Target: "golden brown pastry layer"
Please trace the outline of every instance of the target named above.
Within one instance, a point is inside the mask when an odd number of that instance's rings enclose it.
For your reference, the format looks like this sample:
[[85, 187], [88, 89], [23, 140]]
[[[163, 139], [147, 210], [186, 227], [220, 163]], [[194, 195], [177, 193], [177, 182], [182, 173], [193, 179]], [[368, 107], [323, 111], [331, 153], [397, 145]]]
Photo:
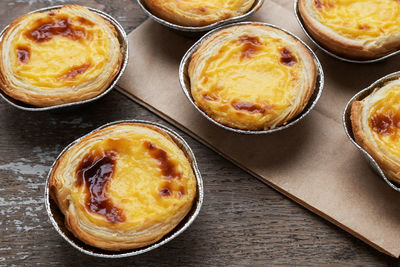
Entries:
[[387, 177], [389, 179], [400, 184], [400, 79], [388, 82], [381, 87], [376, 89], [367, 97], [360, 101], [356, 101], [352, 104], [351, 115], [351, 121], [354, 135], [356, 142], [368, 152], [377, 162]]
[[65, 225], [77, 238], [90, 245], [107, 250], [122, 250], [142, 247], [155, 243], [177, 226], [191, 209], [196, 193], [196, 179], [190, 163], [183, 152], [168, 134], [155, 127], [136, 123], [120, 123], [97, 131], [85, 137], [66, 151], [58, 160], [50, 176], [49, 184], [51, 197], [56, 203], [65, 217]]
[[298, 5], [300, 14], [308, 31], [317, 41], [330, 50], [342, 56], [355, 59], [372, 59], [380, 57], [400, 49], [400, 1], [393, 0], [299, 0]]
[[0, 87], [6, 94], [15, 99], [34, 106], [43, 107], [51, 106], [80, 101], [92, 98], [105, 91], [118, 73], [121, 67], [122, 56], [116, 30], [107, 20], [83, 7], [76, 5], [67, 5], [59, 9], [46, 12], [29, 14], [23, 16], [14, 21], [5, 32], [0, 44]]
[[268, 130], [287, 123], [303, 110], [314, 90], [316, 81], [317, 71], [313, 57], [304, 45], [285, 32], [262, 24], [253, 23], [244, 25], [230, 27], [217, 32], [207, 38], [193, 55], [190, 62], [188, 71], [190, 79], [191, 91], [195, 104], [216, 121], [234, 128], [249, 130]]
[[226, 19], [244, 14], [253, 6], [255, 0], [233, 0], [229, 1], [219, 0], [178, 0], [180, 1], [172, 0], [144, 0], [145, 4], [152, 13], [158, 17], [173, 23], [184, 26], [204, 26]]

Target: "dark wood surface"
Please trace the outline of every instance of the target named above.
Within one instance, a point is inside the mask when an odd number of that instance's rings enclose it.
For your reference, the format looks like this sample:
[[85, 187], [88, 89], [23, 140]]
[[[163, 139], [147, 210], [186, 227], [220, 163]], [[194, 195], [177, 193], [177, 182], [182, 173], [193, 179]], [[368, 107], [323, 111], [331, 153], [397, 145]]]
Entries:
[[[148, 265], [160, 266], [167, 265], [233, 265], [246, 266], [280, 264], [302, 265], [309, 264], [399, 265], [399, 261], [381, 253], [273, 190], [188, 136], [179, 131], [192, 147], [197, 157], [205, 185], [205, 201], [199, 217], [189, 229], [176, 239], [161, 248], [144, 255], [116, 260], [99, 259], [81, 254], [64, 241], [51, 226], [46, 213], [43, 199], [45, 179], [49, 168], [57, 154], [69, 143], [99, 126], [108, 122], [124, 119], [141, 119], [155, 121], [170, 126], [157, 116], [117, 92], [113, 92], [93, 103], [60, 111], [32, 113], [18, 110], [0, 100], [0, 265], [69, 265], [73, 266]], [[129, 33], [146, 18], [134, 0], [74, 1], [103, 10], [115, 17]], [[73, 1], [17, 0], [0, 0], [0, 26], [3, 27], [17, 17], [31, 10], [51, 5], [69, 3]]]

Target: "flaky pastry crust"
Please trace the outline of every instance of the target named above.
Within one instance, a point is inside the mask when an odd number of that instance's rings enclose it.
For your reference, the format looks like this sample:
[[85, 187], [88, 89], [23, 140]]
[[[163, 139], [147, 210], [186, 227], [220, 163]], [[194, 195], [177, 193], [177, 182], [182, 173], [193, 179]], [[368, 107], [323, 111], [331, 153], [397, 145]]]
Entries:
[[[388, 179], [400, 184], [400, 149], [399, 145], [400, 132], [399, 130], [400, 124], [396, 123], [400, 117], [400, 110], [397, 104], [400, 97], [400, 79], [391, 81], [376, 89], [367, 97], [360, 101], [354, 101], [351, 108], [351, 119], [352, 129], [356, 142], [372, 156], [385, 174]], [[399, 98], [393, 99], [393, 95]]]
[[[350, 22], [344, 18], [342, 22], [339, 17], [340, 12], [330, 14], [331, 17], [335, 17], [339, 21], [334, 23], [339, 28], [335, 29], [328, 25], [318, 17], [320, 16], [324, 17], [324, 14], [317, 14], [322, 10], [331, 10], [342, 7], [341, 12], [345, 12], [344, 4], [353, 0], [346, 1], [330, 0], [298, 0], [298, 6], [299, 12], [306, 28], [313, 38], [329, 50], [337, 54], [347, 58], [359, 60], [365, 60], [378, 58], [384, 56], [400, 49], [400, 27], [396, 27], [400, 21], [392, 21], [397, 30], [393, 31], [391, 28], [385, 29], [385, 25], [381, 26], [376, 24], [377, 19], [381, 24], [387, 24], [390, 17], [381, 17], [374, 18], [370, 15], [367, 17], [363, 16], [358, 18], [356, 13], [349, 10], [348, 11], [351, 18], [356, 18], [357, 25], [346, 25]], [[399, 5], [396, 7], [388, 7], [389, 14], [397, 11], [397, 15], [393, 15], [393, 19], [397, 19], [400, 14], [400, 2], [392, 0], [371, 0], [378, 1], [380, 5], [387, 3], [393, 5]], [[382, 13], [381, 7], [372, 6], [367, 11], [375, 10]], [[362, 0], [355, 4], [368, 4], [368, 0]], [[341, 28], [349, 32], [345, 34], [337, 29]]]
[[190, 60], [188, 71], [190, 79], [191, 93], [197, 106], [212, 118], [218, 122], [233, 128], [248, 130], [267, 130], [286, 124], [303, 110], [307, 104], [315, 88], [317, 73], [316, 65], [312, 55], [304, 45], [285, 32], [262, 24], [252, 23], [244, 25], [230, 27], [217, 32], [207, 38], [199, 47]]
[[113, 251], [131, 249], [147, 246], [156, 242], [178, 225], [191, 209], [196, 193], [196, 180], [190, 163], [184, 153], [167, 133], [153, 126], [136, 123], [119, 123], [94, 132], [85, 137], [68, 149], [57, 161], [51, 173], [49, 182], [50, 196], [54, 200], [65, 217], [65, 225], [77, 238], [90, 245], [103, 249]]
[[185, 0], [181, 1], [171, 0], [144, 0], [146, 5], [152, 13], [158, 17], [181, 26], [204, 26], [226, 19], [242, 15], [246, 13], [254, 4], [255, 0], [235, 0], [231, 1], [215, 0], [197, 1], [199, 0]]
[[81, 101], [90, 99], [102, 93], [107, 89], [121, 69], [122, 61], [122, 54], [116, 30], [111, 23], [84, 7], [76, 5], [66, 5], [59, 9], [40, 13], [27, 14], [14, 21], [5, 32], [0, 43], [0, 86], [3, 91], [12, 98], [37, 107], [46, 107]]

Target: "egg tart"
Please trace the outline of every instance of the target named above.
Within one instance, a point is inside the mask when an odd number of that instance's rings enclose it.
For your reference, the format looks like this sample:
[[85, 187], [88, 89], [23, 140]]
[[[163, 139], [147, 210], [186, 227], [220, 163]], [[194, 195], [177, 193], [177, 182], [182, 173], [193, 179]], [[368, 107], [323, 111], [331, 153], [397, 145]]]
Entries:
[[286, 124], [304, 109], [315, 88], [317, 73], [317, 68], [313, 57], [308, 49], [299, 41], [284, 31], [262, 24], [252, 23], [225, 28], [212, 34], [202, 42], [191, 58], [188, 69], [191, 94], [196, 105], [210, 117], [223, 125], [242, 130], [268, 130]]
[[306, 28], [312, 36], [315, 39], [325, 47], [339, 55], [355, 59], [372, 59], [384, 56], [400, 49], [400, 1], [394, 0], [299, 0], [298, 7], [300, 15], [304, 22]]
[[175, 24], [183, 26], [205, 26], [226, 19], [239, 16], [249, 11], [256, 0], [233, 0], [229, 1], [217, 0], [178, 0], [180, 1], [172, 0], [144, 0], [146, 6], [153, 14], [160, 18]]
[[93, 98], [105, 91], [112, 82], [121, 69], [122, 61], [121, 45], [117, 37], [117, 31], [111, 23], [100, 16], [84, 7], [76, 5], [66, 5], [59, 9], [43, 12], [38, 12], [22, 16], [13, 22], [6, 30], [0, 43], [0, 87], [10, 97], [36, 107], [46, 107], [81, 101]]
[[86, 244], [99, 248], [113, 251], [131, 249], [142, 247], [155, 243], [178, 225], [191, 209], [197, 190], [197, 183], [191, 164], [185, 154], [167, 133], [154, 126], [136, 123], [119, 123], [96, 131], [84, 137], [67, 149], [57, 161], [52, 170], [49, 177], [49, 188], [50, 196], [54, 200], [65, 217], [65, 225], [69, 231]]
[[351, 109], [351, 120], [354, 136], [357, 143], [362, 147], [374, 158], [385, 174], [390, 180], [400, 184], [400, 79], [388, 82], [379, 88], [375, 89], [372, 93], [362, 100], [353, 102]]

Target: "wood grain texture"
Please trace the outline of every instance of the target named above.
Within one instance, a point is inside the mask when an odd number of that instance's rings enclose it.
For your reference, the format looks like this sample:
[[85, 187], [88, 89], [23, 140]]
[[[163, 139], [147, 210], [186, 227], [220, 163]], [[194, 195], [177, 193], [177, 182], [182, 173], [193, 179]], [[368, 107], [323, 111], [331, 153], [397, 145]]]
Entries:
[[[118, 260], [99, 259], [81, 254], [65, 242], [55, 231], [48, 220], [43, 200], [45, 178], [49, 168], [57, 154], [68, 144], [78, 137], [107, 122], [124, 119], [141, 119], [155, 121], [171, 127], [157, 116], [115, 91], [94, 103], [59, 111], [34, 113], [17, 110], [0, 100], [0, 265], [32, 265], [111, 266], [141, 265], [152, 266], [183, 265], [202, 266], [214, 265], [255, 266], [279, 264], [314, 265], [322, 264], [383, 265], [399, 266], [399, 261], [382, 254], [276, 192], [205, 147], [179, 131], [192, 147], [197, 157], [205, 185], [205, 201], [199, 217], [185, 233], [163, 247], [144, 255]], [[102, 1], [86, 0], [78, 3], [106, 11], [119, 20], [129, 33], [145, 19], [135, 0], [106, 0]], [[50, 5], [72, 3], [72, 1], [16, 0], [1, 0], [0, 5], [0, 26], [3, 27], [19, 16], [31, 10]]]

